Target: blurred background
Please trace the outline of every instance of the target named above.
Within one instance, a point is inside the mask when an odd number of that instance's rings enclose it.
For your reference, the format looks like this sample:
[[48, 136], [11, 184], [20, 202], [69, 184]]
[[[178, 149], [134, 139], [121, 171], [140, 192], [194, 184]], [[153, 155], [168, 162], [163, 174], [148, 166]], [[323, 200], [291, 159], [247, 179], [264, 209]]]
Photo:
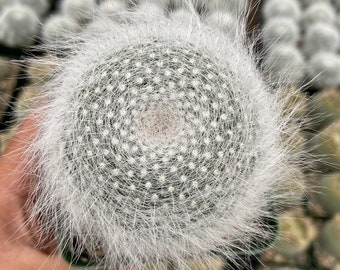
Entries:
[[[319, 156], [312, 170], [308, 170], [297, 185], [292, 188], [292, 201], [296, 202], [296, 207], [283, 210], [279, 218], [279, 234], [273, 245], [256, 258], [248, 257], [243, 258], [243, 269], [263, 269], [291, 270], [305, 269], [340, 270], [340, 89], [340, 0], [264, 0], [260, 1], [234, 0], [218, 0], [227, 4], [218, 10], [208, 10], [201, 0], [198, 5], [198, 12], [204, 22], [220, 27], [221, 31], [232, 31], [237, 19], [248, 7], [250, 11], [248, 15], [248, 36], [250, 42], [256, 42], [254, 49], [259, 56], [258, 66], [262, 73], [274, 85], [274, 90], [289, 94], [296, 88], [288, 106], [298, 103], [302, 105], [296, 113], [296, 123], [300, 128], [299, 146]], [[79, 33], [91, 25], [96, 8], [116, 20], [115, 14], [123, 10], [133, 10], [138, 8], [138, 0], [0, 0], [0, 153], [3, 153], [23, 116], [22, 112], [28, 109], [53, 71], [53, 66], [40, 66], [40, 61], [25, 60], [33, 57], [44, 57], [48, 62], [48, 58], [61, 56], [44, 53], [43, 46], [52, 46], [66, 38], [68, 33]], [[191, 269], [234, 269], [232, 263], [217, 257], [199, 266], [193, 261]], [[181, 0], [168, 0], [166, 1], [150, 1], [164, 9], [164, 16], [169, 16], [181, 8]], [[306, 125], [298, 119], [312, 119], [311, 124]], [[167, 269], [160, 265], [152, 269]]]

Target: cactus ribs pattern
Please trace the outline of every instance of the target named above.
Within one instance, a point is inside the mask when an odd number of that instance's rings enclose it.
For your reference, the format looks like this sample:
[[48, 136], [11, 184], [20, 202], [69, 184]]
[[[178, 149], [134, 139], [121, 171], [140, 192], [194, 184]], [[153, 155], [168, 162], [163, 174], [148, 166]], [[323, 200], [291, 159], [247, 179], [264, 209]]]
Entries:
[[[91, 198], [89, 209], [102, 208], [103, 213], [111, 213], [112, 221], [128, 232], [142, 229], [152, 229], [155, 225], [168, 226], [174, 224], [183, 231], [191, 230], [193, 226], [205, 226], [208, 219], [221, 215], [233, 205], [232, 194], [235, 190], [235, 179], [245, 179], [253, 169], [255, 157], [246, 153], [246, 145], [253, 145], [257, 127], [256, 112], [248, 115], [243, 114], [245, 104], [249, 104], [249, 97], [241, 94], [239, 89], [232, 89], [228, 81], [230, 71], [217, 65], [206, 56], [191, 45], [154, 39], [138, 45], [133, 45], [113, 54], [100, 65], [95, 72], [100, 75], [94, 78], [87, 73], [83, 74], [86, 88], [74, 95], [68, 117], [76, 120], [76, 126], [62, 139], [65, 146], [60, 151], [62, 167], [68, 169], [60, 175], [63, 179], [70, 175], [70, 181], [79, 193], [88, 193]], [[164, 232], [160, 230], [155, 232], [155, 237], [160, 237]]]
[[[101, 192], [98, 202], [106, 201], [107, 207], [117, 215], [117, 221], [127, 229], [135, 229], [132, 223], [149, 227], [151, 221], [162, 215], [153, 212], [167, 212], [168, 207], [178, 223], [185, 223], [186, 219], [197, 220], [217, 209], [213, 198], [224, 197], [230, 178], [242, 177], [252, 166], [252, 157], [245, 158], [245, 144], [254, 142], [254, 136], [247, 137], [250, 129], [255, 135], [256, 127], [255, 114], [248, 117], [242, 114], [241, 102], [248, 104], [247, 100], [238, 101], [239, 90], [231, 88], [222, 69], [189, 45], [165, 43], [161, 41], [154, 41], [135, 46], [131, 46], [112, 55], [99, 69], [101, 73], [92, 83], [88, 82], [88, 88], [75, 95], [73, 105], [78, 100], [83, 106], [72, 108], [70, 117], [77, 119], [77, 126], [65, 139], [65, 147], [62, 152], [64, 165], [72, 164], [69, 173], [86, 176], [82, 178], [75, 176], [72, 181], [83, 191], [93, 189], [97, 194]], [[136, 215], [135, 211], [145, 211], [143, 219]], [[190, 209], [189, 215], [182, 209]]]

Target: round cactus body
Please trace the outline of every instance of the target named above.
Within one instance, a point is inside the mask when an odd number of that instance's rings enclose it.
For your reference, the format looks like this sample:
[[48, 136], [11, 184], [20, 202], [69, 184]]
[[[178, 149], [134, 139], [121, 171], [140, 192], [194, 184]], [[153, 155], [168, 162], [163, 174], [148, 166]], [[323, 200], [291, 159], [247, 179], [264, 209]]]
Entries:
[[31, 8], [21, 5], [14, 5], [12, 6], [8, 6], [1, 12], [0, 17], [0, 42], [10, 47], [20, 47], [32, 45], [35, 37], [38, 33], [39, 29], [39, 21], [36, 14]]
[[315, 127], [319, 130], [327, 126], [336, 120], [340, 119], [340, 105], [339, 107], [340, 99], [340, 90], [335, 88], [329, 88], [331, 89], [326, 89], [320, 92], [314, 96], [310, 103], [310, 111], [312, 116], [319, 120], [315, 123]]
[[325, 224], [321, 231], [320, 238], [321, 245], [325, 248], [325, 250], [335, 257], [335, 258], [340, 259], [340, 248], [339, 244], [340, 238], [340, 213], [337, 213], [334, 217]]
[[307, 27], [311, 25], [316, 22], [321, 22], [330, 23], [330, 24], [334, 23], [336, 18], [336, 14], [335, 10], [332, 6], [332, 5], [326, 2], [316, 2], [308, 7], [303, 13], [301, 21], [304, 27]]
[[340, 82], [340, 58], [337, 54], [328, 52], [319, 52], [314, 55], [307, 63], [307, 73], [310, 79], [312, 79], [312, 83], [316, 86], [322, 88], [339, 86]]
[[48, 0], [19, 0], [19, 3], [26, 5], [30, 7], [40, 16], [44, 16], [50, 7], [50, 1]]
[[317, 136], [310, 141], [310, 144], [317, 155], [319, 155], [323, 163], [332, 167], [337, 166], [340, 161], [340, 118], [331, 124], [320, 132]]
[[67, 36], [71, 34], [69, 33], [74, 33], [79, 32], [81, 27], [80, 26], [75, 20], [69, 17], [62, 15], [54, 15], [56, 16], [51, 16], [45, 23], [43, 26], [42, 33], [42, 37], [44, 41], [48, 44], [52, 44], [60, 42], [64, 42], [62, 41], [67, 38]]
[[304, 51], [306, 55], [310, 56], [320, 51], [332, 52], [336, 53], [340, 46], [340, 35], [336, 27], [327, 23], [318, 22], [314, 24], [307, 28], [306, 34], [304, 40]]
[[235, 35], [237, 30], [237, 19], [230, 13], [225, 11], [221, 12], [222, 11], [218, 12], [213, 12], [208, 15], [207, 16], [205, 20], [210, 26], [211, 27], [216, 27], [228, 34]]
[[282, 43], [283, 44], [296, 44], [299, 38], [299, 28], [297, 24], [293, 19], [289, 18], [273, 18], [268, 20], [264, 26], [262, 33], [262, 39], [265, 46], [270, 47], [270, 46]]
[[279, 233], [278, 237], [274, 243], [274, 248], [283, 255], [287, 257], [294, 257], [298, 256], [310, 246], [312, 242], [317, 236], [317, 231], [313, 222], [311, 218], [303, 216], [302, 211], [297, 210], [293, 210], [283, 214], [279, 216]]
[[94, 10], [95, 10], [96, 4], [95, 0], [63, 0], [61, 4], [61, 8], [64, 14], [65, 14], [71, 17], [76, 20], [83, 22], [83, 21], [87, 21], [90, 19], [92, 19]]
[[250, 252], [249, 247], [259, 246], [273, 236], [273, 231], [262, 221], [274, 218], [275, 204], [287, 197], [283, 194], [275, 192], [290, 186], [297, 172], [296, 162], [300, 155], [290, 153], [295, 148], [282, 139], [282, 134], [295, 134], [286, 124], [288, 119], [283, 118], [284, 102], [269, 91], [256, 70], [250, 54], [243, 46], [244, 36], [240, 30], [238, 37], [230, 38], [221, 31], [215, 31], [197, 20], [177, 20], [138, 12], [130, 15], [130, 24], [117, 24], [106, 18], [97, 18], [95, 28], [89, 28], [78, 41], [72, 40], [70, 54], [58, 62], [59, 67], [46, 87], [45, 105], [36, 111], [40, 120], [38, 133], [30, 151], [39, 167], [41, 181], [37, 188], [37, 199], [33, 213], [43, 218], [46, 230], [56, 229], [61, 249], [65, 257], [75, 265], [95, 265], [105, 267], [119, 267], [170, 260], [183, 265], [186, 259], [220, 253], [229, 258], [234, 258], [239, 251]]
[[297, 22], [300, 16], [300, 11], [299, 2], [296, 0], [288, 0], [284, 1], [280, 0], [270, 0], [265, 2], [263, 13], [264, 13], [264, 18], [267, 19], [280, 17], [291, 18], [295, 20]]
[[287, 45], [278, 45], [270, 49], [264, 60], [263, 65], [265, 69], [270, 75], [273, 81], [282, 84], [289, 82], [293, 84], [297, 84], [303, 79], [305, 68], [305, 64], [304, 57], [296, 47]]
[[139, 12], [144, 13], [146, 12], [155, 16], [163, 16], [166, 10], [165, 7], [164, 3], [162, 3], [159, 1], [154, 3], [150, 1], [145, 0], [145, 1], [140, 2], [136, 8], [136, 11]]
[[340, 211], [340, 173], [332, 173], [326, 174], [321, 176], [315, 184], [315, 193], [314, 195], [317, 201], [321, 206], [323, 210], [330, 214], [335, 214]]

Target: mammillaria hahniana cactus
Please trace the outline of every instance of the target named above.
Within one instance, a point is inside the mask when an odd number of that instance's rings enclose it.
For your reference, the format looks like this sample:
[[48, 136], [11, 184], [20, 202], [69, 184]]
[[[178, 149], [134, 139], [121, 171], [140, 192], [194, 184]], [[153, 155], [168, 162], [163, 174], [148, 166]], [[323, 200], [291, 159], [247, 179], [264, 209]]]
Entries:
[[39, 30], [39, 21], [37, 16], [34, 11], [29, 7], [24, 5], [14, 4], [5, 7], [0, 14], [0, 42], [10, 47], [19, 47], [32, 45], [34, 42], [34, 37], [38, 34]]
[[300, 153], [291, 154], [290, 138], [297, 132], [288, 123], [290, 117], [283, 113], [284, 101], [271, 92], [256, 69], [251, 52], [244, 46], [245, 38], [244, 23], [240, 18], [238, 35], [231, 39], [224, 32], [203, 23], [191, 8], [187, 9], [192, 18], [174, 19], [137, 11], [130, 13], [128, 23], [118, 24], [102, 16], [95, 20], [95, 27], [91, 27], [78, 38], [74, 37], [61, 50], [70, 54], [56, 62], [57, 70], [46, 86], [46, 96], [35, 113], [39, 120], [39, 131], [31, 147], [30, 155], [39, 171], [36, 201], [32, 216], [41, 218], [45, 232], [56, 230], [60, 249], [74, 265], [97, 265], [105, 267], [140, 266], [144, 263], [171, 260], [183, 266], [186, 258], [198, 258], [219, 252], [232, 260], [240, 251], [246, 252], [273, 236], [273, 231], [262, 221], [274, 218], [277, 203], [286, 197], [281, 191], [290, 186], [299, 170], [295, 163], [300, 159]]

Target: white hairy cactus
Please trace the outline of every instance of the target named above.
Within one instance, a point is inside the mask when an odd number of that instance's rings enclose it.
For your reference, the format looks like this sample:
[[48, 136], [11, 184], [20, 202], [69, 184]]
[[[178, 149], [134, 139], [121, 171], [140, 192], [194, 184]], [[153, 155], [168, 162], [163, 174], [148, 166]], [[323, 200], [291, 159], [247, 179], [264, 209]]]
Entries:
[[81, 21], [85, 21], [91, 19], [93, 15], [93, 11], [95, 10], [96, 5], [96, 1], [94, 0], [63, 0], [61, 4], [61, 9], [63, 13], [71, 17], [76, 20]]
[[326, 23], [318, 22], [320, 23], [315, 23], [309, 27], [307, 29], [304, 39], [303, 49], [304, 53], [308, 56], [314, 55], [316, 53], [320, 51], [332, 52], [336, 53], [340, 46], [340, 35], [337, 28], [334, 26]]
[[332, 24], [335, 22], [336, 18], [336, 12], [332, 5], [330, 3], [324, 2], [316, 2], [308, 7], [304, 12], [302, 15], [301, 22], [303, 26], [305, 28], [316, 22], [322, 22]]
[[80, 31], [81, 27], [73, 18], [62, 15], [55, 15], [49, 17], [43, 26], [42, 31], [42, 37], [44, 41], [48, 44], [54, 44], [59, 42], [63, 42], [63, 39], [67, 38], [67, 36], [71, 33], [75, 33]]
[[307, 63], [307, 75], [314, 85], [320, 88], [335, 87], [340, 86], [340, 58], [337, 54], [329, 52], [317, 52]]
[[271, 18], [283, 17], [287, 18], [291, 18], [297, 21], [299, 20], [301, 11], [300, 9], [299, 2], [296, 0], [284, 0], [286, 1], [278, 0], [269, 0], [264, 3], [263, 12], [264, 18], [267, 20]]
[[283, 45], [274, 46], [269, 50], [265, 57], [263, 64], [264, 69], [270, 74], [272, 80], [279, 84], [289, 84], [298, 85], [302, 80], [305, 74], [305, 63], [304, 58], [300, 51], [294, 46], [282, 44]]
[[32, 218], [39, 217], [46, 233], [56, 230], [60, 249], [68, 260], [76, 266], [94, 265], [104, 267], [141, 266], [145, 263], [171, 260], [183, 266], [187, 258], [200, 258], [217, 252], [233, 260], [240, 251], [250, 253], [264, 241], [273, 236], [273, 230], [263, 221], [274, 219], [276, 206], [286, 198], [284, 193], [295, 179], [300, 153], [292, 154], [290, 140], [296, 133], [288, 123], [290, 116], [283, 112], [284, 103], [277, 94], [271, 92], [256, 69], [251, 52], [244, 46], [245, 40], [244, 23], [240, 17], [238, 35], [232, 39], [222, 31], [201, 23], [194, 9], [188, 9], [192, 17], [188, 20], [138, 12], [129, 14], [129, 23], [117, 24], [102, 16], [98, 17], [93, 27], [61, 48], [66, 57], [57, 61], [57, 70], [45, 88], [46, 93], [35, 113], [38, 119], [38, 132], [28, 154], [39, 174]]
[[51, 1], [47, 0], [19, 0], [19, 4], [20, 3], [27, 6], [31, 7], [39, 16], [41, 16], [45, 15], [47, 11], [48, 11], [50, 7]]
[[267, 21], [263, 28], [262, 35], [262, 40], [265, 46], [269, 47], [276, 44], [283, 44], [292, 45], [296, 44], [300, 36], [298, 24], [292, 18], [280, 17], [278, 18], [273, 18]]
[[216, 27], [228, 34], [236, 34], [237, 29], [238, 29], [237, 25], [238, 21], [232, 13], [225, 11], [216, 11], [208, 14], [206, 18], [205, 17], [205, 22], [211, 26], [209, 27]]
[[19, 47], [33, 45], [35, 38], [39, 31], [39, 21], [36, 13], [29, 7], [23, 5], [15, 4], [4, 7], [0, 15], [0, 42], [10, 47]]

